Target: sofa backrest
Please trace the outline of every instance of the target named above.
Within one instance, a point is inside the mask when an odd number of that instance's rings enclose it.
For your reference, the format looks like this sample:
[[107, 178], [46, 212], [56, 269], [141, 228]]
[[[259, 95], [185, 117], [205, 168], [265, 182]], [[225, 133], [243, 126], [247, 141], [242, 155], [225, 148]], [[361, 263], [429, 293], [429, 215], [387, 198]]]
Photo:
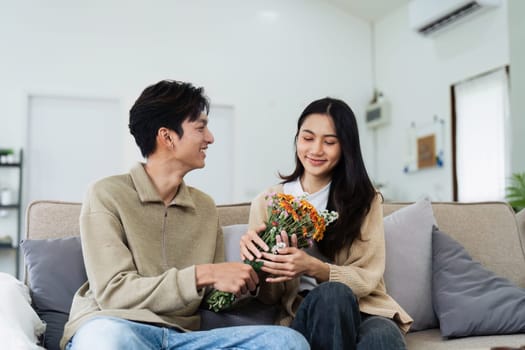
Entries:
[[79, 219], [81, 207], [81, 203], [43, 200], [30, 203], [26, 212], [26, 239], [47, 239], [67, 237], [80, 235], [79, 223]]
[[[440, 229], [454, 238], [464, 246], [474, 259], [480, 262], [486, 267], [499, 275], [507, 278], [521, 287], [525, 289], [525, 241], [524, 232], [520, 232], [519, 226], [525, 227], [525, 216], [521, 212], [519, 225], [514, 212], [508, 204], [501, 202], [468, 203], [444, 202], [432, 203], [434, 215]], [[79, 225], [80, 203], [64, 202], [43, 200], [34, 202], [28, 206], [26, 218], [26, 239], [48, 239], [79, 235]], [[247, 223], [249, 212], [249, 203], [234, 204], [218, 206], [221, 224], [225, 226], [229, 225]], [[384, 203], [383, 208], [385, 216], [411, 203]]]
[[[75, 236], [80, 236], [79, 221], [81, 203], [45, 200], [39, 200], [29, 204], [26, 213], [26, 239], [48, 239]], [[249, 203], [238, 203], [240, 204], [222, 205], [217, 206], [222, 226], [247, 223], [249, 214]]]

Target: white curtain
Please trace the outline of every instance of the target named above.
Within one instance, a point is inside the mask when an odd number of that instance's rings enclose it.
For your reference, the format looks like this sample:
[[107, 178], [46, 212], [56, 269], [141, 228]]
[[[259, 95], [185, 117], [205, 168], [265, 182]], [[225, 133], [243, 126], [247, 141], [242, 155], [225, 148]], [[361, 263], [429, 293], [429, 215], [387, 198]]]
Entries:
[[510, 134], [506, 130], [508, 123], [508, 77], [504, 68], [465, 82], [460, 83], [454, 86], [456, 102], [456, 163], [458, 191], [458, 201], [465, 202], [481, 201], [504, 200], [506, 179], [509, 174], [508, 147]]

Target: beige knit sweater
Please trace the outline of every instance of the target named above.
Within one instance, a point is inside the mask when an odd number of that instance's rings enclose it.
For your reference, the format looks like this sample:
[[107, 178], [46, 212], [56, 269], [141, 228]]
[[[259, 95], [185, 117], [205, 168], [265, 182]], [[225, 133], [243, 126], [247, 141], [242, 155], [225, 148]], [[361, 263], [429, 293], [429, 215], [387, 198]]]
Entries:
[[[407, 332], [413, 320], [401, 307], [398, 303], [387, 294], [383, 277], [385, 266], [385, 245], [382, 206], [382, 197], [378, 194], [372, 203], [370, 211], [364, 221], [361, 230], [361, 239], [356, 239], [350, 248], [344, 248], [335, 255], [335, 264], [329, 264], [330, 270], [329, 281], [341, 282], [349, 286], [358, 299], [360, 310], [365, 313], [387, 317], [394, 320], [404, 332]], [[299, 278], [289, 282], [277, 284], [264, 284], [259, 294], [260, 299], [265, 303], [281, 303], [282, 307], [279, 323], [285, 325], [289, 325], [302, 299], [298, 294]], [[266, 202], [264, 198], [266, 194], [283, 192], [283, 185], [275, 185], [259, 195], [251, 204], [249, 225], [252, 229], [259, 226], [267, 220]]]
[[224, 244], [215, 204], [209, 196], [182, 183], [172, 203], [166, 207], [141, 164], [137, 164], [128, 174], [110, 177], [99, 181], [90, 188], [82, 207], [80, 222], [82, 248], [88, 280], [75, 294], [68, 323], [66, 324], [61, 344], [62, 349], [83, 322], [94, 316], [106, 315], [189, 330], [199, 330], [200, 320], [197, 310], [204, 293], [197, 291], [195, 277], [195, 265], [224, 261]]

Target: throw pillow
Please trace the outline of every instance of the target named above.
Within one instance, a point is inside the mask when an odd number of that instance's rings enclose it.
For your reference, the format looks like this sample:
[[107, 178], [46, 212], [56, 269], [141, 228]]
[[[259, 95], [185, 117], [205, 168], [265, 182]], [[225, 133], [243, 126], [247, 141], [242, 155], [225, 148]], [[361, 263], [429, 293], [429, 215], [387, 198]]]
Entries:
[[38, 314], [47, 325], [43, 340], [44, 347], [49, 350], [59, 350], [59, 342], [63, 333], [64, 326], [67, 321], [74, 294], [77, 290], [87, 279], [82, 254], [80, 236], [63, 238], [40, 240], [26, 240], [21, 243], [22, 250], [28, 274], [28, 279], [33, 299], [33, 304]]
[[492, 272], [486, 269], [479, 263], [473, 260], [463, 246], [452, 238], [435, 227], [432, 234], [433, 254], [433, 301], [435, 310], [440, 322], [440, 332], [445, 337], [457, 337], [479, 335], [525, 333], [525, 313], [523, 309], [525, 302], [525, 290], [514, 285], [507, 279], [497, 276]]
[[240, 240], [243, 234], [247, 232], [248, 228], [248, 224], [234, 224], [236, 225], [222, 226], [223, 231], [225, 251], [225, 261], [230, 262], [240, 261]]
[[31, 306], [31, 302], [28, 289], [24, 284], [12, 276], [6, 273], [0, 273], [0, 337], [2, 340], [2, 348], [15, 349], [38, 349], [37, 342], [38, 337], [44, 332], [45, 326]]
[[69, 237], [65, 238], [38, 240], [24, 240], [21, 245], [29, 277], [29, 285], [32, 293], [33, 303], [37, 310], [43, 310], [58, 311], [64, 313], [69, 313], [73, 297], [78, 288], [87, 280], [81, 249], [80, 237]]
[[65, 313], [52, 311], [39, 311], [39, 314], [42, 320], [44, 320], [46, 324], [46, 329], [42, 341], [43, 346], [48, 350], [60, 350], [59, 344], [63, 334], [65, 324], [68, 320], [69, 316], [70, 315]]
[[414, 322], [410, 331], [415, 331], [438, 327], [438, 322], [432, 306], [432, 236], [432, 227], [436, 223], [433, 213], [430, 200], [423, 199], [396, 211], [384, 218], [386, 261], [384, 279], [388, 294], [396, 300], [403, 309], [413, 318]]

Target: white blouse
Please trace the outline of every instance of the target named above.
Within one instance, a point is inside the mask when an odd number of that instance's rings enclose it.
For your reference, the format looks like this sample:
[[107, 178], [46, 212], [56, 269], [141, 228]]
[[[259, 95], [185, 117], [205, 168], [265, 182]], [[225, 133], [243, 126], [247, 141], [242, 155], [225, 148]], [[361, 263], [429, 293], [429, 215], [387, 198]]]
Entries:
[[[302, 186], [298, 177], [295, 181], [289, 182], [283, 184], [283, 193], [292, 195], [296, 197], [301, 196], [305, 196], [305, 199], [313, 205], [319, 213], [320, 212], [326, 209], [327, 205], [331, 182], [320, 190], [312, 194], [305, 192], [302, 187]], [[310, 290], [314, 289], [318, 284], [314, 277], [303, 275], [300, 278], [300, 284], [299, 291]], [[322, 261], [334, 263], [320, 253], [315, 241], [313, 246], [309, 248], [305, 248], [304, 251], [310, 255]]]

